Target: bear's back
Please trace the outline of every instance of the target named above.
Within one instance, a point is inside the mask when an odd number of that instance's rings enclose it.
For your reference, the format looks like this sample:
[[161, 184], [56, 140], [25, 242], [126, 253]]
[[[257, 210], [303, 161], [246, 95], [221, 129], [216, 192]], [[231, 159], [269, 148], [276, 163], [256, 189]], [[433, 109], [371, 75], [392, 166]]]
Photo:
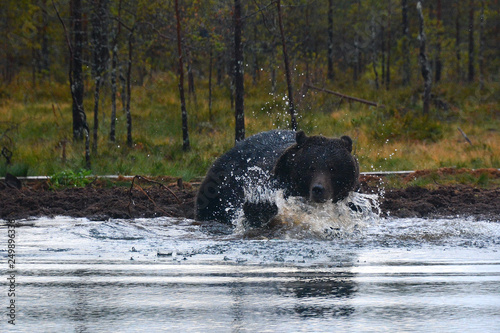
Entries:
[[234, 148], [227, 152], [225, 155], [229, 160], [239, 160], [241, 168], [245, 168], [256, 166], [266, 171], [272, 171], [276, 161], [280, 157], [284, 150], [296, 142], [295, 139], [296, 131], [284, 130], [270, 130], [272, 131], [262, 132], [257, 134], [237, 143]]
[[272, 130], [259, 133], [239, 142], [230, 150], [216, 160], [208, 172], [199, 189], [196, 202], [196, 217], [201, 220], [216, 220], [229, 223], [233, 213], [233, 209], [240, 205], [244, 198], [243, 188], [248, 182], [261, 177], [270, 177], [277, 160], [287, 148], [296, 142], [295, 138], [296, 132], [289, 130]]

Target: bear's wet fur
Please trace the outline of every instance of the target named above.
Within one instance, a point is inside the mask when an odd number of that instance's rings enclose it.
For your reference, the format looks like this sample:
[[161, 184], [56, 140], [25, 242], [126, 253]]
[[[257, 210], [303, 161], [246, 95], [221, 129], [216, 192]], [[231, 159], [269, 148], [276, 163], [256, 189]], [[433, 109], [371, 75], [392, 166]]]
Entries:
[[352, 141], [350, 137], [328, 138], [321, 136], [308, 136], [302, 131], [273, 130], [257, 134], [237, 143], [234, 147], [215, 161], [199, 188], [196, 200], [195, 215], [198, 220], [207, 221], [215, 221], [231, 224], [237, 212], [243, 209], [247, 226], [263, 227], [279, 212], [276, 204], [268, 199], [260, 200], [245, 198], [245, 191], [258, 187], [271, 190], [283, 189], [285, 197], [299, 196], [313, 202], [323, 203], [329, 201], [336, 202], [343, 199], [358, 186], [359, 168], [357, 160], [352, 154]]

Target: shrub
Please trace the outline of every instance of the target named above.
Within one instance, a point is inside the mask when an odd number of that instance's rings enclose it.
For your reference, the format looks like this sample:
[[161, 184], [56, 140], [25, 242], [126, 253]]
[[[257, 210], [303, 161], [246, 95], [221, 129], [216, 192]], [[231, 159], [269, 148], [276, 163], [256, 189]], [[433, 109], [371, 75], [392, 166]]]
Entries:
[[59, 172], [55, 174], [50, 177], [49, 185], [51, 189], [56, 189], [64, 187], [84, 187], [92, 181], [89, 176], [91, 175], [91, 170], [80, 170], [76, 172], [69, 170], [64, 170], [66, 171]]

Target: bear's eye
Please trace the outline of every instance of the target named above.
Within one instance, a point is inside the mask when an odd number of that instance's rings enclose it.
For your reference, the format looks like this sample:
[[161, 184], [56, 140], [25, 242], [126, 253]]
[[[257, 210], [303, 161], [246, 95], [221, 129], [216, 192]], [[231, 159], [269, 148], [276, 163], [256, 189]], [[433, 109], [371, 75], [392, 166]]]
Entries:
[[336, 171], [335, 167], [330, 167], [329, 169], [330, 173], [335, 173]]

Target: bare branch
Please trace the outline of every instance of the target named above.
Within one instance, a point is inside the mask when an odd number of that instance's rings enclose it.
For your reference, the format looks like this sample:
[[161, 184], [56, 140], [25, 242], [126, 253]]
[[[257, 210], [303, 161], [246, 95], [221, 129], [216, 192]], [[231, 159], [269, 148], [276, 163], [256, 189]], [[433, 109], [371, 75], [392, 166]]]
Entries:
[[463, 130], [459, 127], [457, 128], [458, 130], [469, 144], [472, 145], [472, 142], [471, 141], [467, 136]]
[[59, 20], [62, 25], [65, 35], [66, 43], [67, 43], [70, 54], [71, 60], [73, 57], [73, 52], [69, 34], [65, 24], [61, 17], [59, 12], [54, 2], [54, 0], [52, 0], [52, 4], [57, 16]]
[[[134, 184], [148, 199], [148, 200], [152, 202], [155, 207], [157, 207], [156, 202], [146, 193], [142, 187], [136, 184], [135, 185], [135, 180], [144, 180], [150, 183], [158, 184], [159, 185], [163, 188], [169, 191], [175, 198], [180, 205], [181, 201], [172, 190], [163, 184], [157, 181], [152, 180], [142, 176], [137, 175], [133, 177], [131, 185], [129, 191], [129, 203], [127, 207], [128, 209], [129, 214], [131, 217], [131, 204], [133, 203], [132, 194], [132, 189], [134, 188]], [[168, 216], [172, 215], [160, 208], [161, 211]]]
[[305, 84], [306, 87], [316, 90], [324, 92], [338, 96], [345, 99], [365, 104], [377, 107], [384, 108], [385, 108], [385, 105], [370, 101], [355, 97], [346, 95], [341, 93], [329, 90], [323, 88], [319, 88], [308, 84]]

